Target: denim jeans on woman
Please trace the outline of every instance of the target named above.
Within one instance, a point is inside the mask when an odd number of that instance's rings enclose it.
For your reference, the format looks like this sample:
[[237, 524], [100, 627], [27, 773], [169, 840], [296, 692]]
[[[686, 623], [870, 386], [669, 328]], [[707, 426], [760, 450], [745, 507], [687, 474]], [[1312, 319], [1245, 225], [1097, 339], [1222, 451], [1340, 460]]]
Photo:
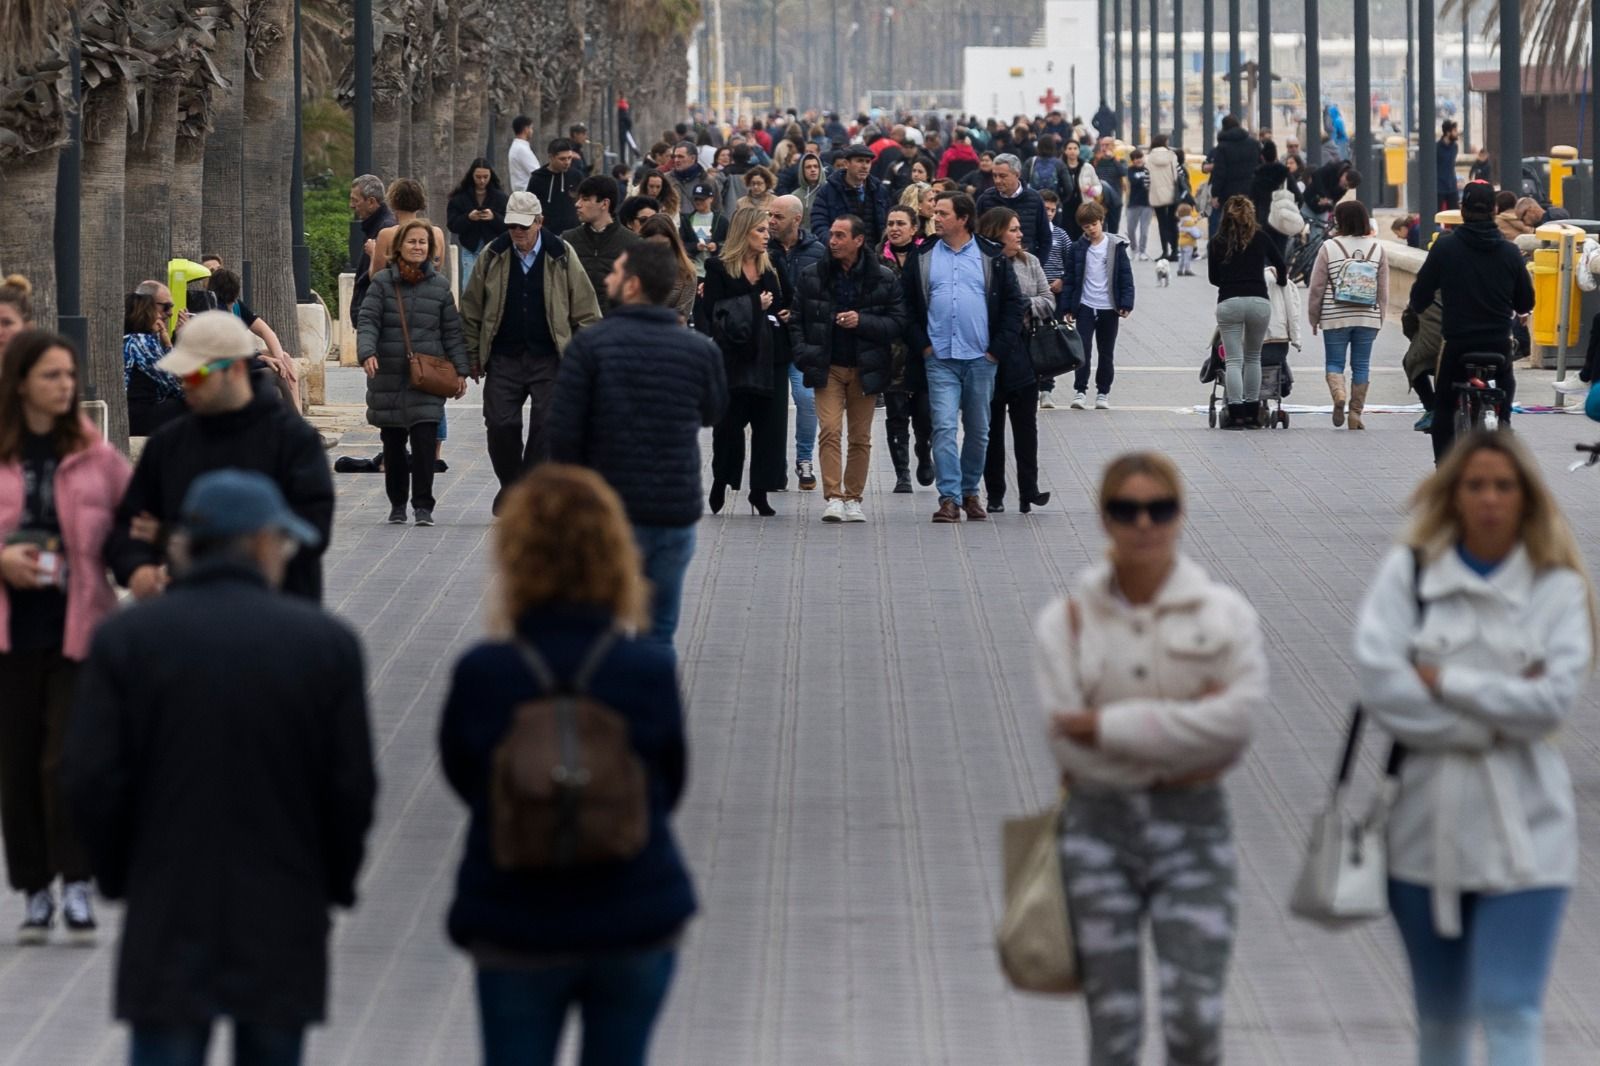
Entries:
[[1565, 888], [1543, 888], [1495, 894], [1464, 893], [1461, 898], [1462, 936], [1447, 940], [1435, 932], [1430, 887], [1393, 880], [1389, 884], [1389, 903], [1409, 959], [1419, 1031], [1418, 1066], [1470, 1066], [1474, 1029], [1481, 1024], [1488, 1048], [1488, 1066], [1539, 1066], [1542, 1061], [1542, 1002], [1568, 893]]
[[1261, 351], [1269, 324], [1271, 304], [1265, 297], [1234, 297], [1217, 304], [1216, 319], [1226, 358], [1226, 397], [1229, 404], [1254, 404], [1259, 400], [1261, 376]]
[[[205, 1066], [213, 1028], [212, 1022], [193, 1023], [136, 1023], [132, 1026], [129, 1066]], [[302, 1060], [304, 1029], [298, 1026], [275, 1026], [236, 1021], [233, 1025], [233, 1066], [299, 1066]]]
[[1371, 351], [1378, 332], [1378, 327], [1362, 326], [1323, 330], [1326, 374], [1341, 375], [1345, 373], [1347, 352], [1352, 384], [1358, 385], [1368, 383], [1370, 378]]
[[675, 951], [662, 950], [600, 956], [568, 963], [518, 969], [477, 969], [477, 986], [483, 1044], [483, 1066], [550, 1066], [554, 1063], [570, 1007], [579, 1007], [582, 1026], [580, 1066], [643, 1066], [647, 1062], [650, 1037], [671, 983], [676, 961]]

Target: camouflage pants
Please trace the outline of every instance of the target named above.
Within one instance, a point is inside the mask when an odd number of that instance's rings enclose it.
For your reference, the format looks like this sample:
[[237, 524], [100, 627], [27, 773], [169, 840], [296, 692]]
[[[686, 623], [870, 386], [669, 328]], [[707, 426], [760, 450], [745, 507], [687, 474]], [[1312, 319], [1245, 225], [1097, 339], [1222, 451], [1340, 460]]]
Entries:
[[1062, 840], [1063, 871], [1090, 1020], [1090, 1066], [1138, 1066], [1143, 1032], [1141, 957], [1142, 926], [1148, 918], [1157, 962], [1168, 1066], [1214, 1066], [1222, 1061], [1222, 1022], [1226, 977], [1236, 920], [1236, 860], [1226, 797], [1218, 785], [1195, 788], [1131, 793], [1074, 794], [1068, 802]]

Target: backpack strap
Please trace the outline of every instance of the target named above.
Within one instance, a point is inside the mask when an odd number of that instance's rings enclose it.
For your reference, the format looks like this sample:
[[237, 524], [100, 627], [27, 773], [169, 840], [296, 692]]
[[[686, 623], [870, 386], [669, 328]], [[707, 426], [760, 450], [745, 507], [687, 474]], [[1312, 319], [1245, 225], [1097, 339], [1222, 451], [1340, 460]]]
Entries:
[[549, 694], [564, 692], [577, 695], [585, 695], [591, 682], [599, 667], [615, 646], [618, 633], [608, 629], [592, 645], [570, 680], [564, 685], [558, 680], [547, 659], [528, 641], [518, 638], [513, 642], [538, 685]]

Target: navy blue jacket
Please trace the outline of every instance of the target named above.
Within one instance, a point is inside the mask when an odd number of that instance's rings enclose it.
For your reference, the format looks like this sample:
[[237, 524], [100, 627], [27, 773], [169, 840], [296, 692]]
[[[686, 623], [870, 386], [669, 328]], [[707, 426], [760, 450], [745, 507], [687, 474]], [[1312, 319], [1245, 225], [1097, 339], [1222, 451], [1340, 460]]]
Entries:
[[[438, 735], [442, 763], [448, 782], [469, 808], [470, 822], [448, 919], [449, 938], [464, 948], [480, 945], [526, 954], [602, 952], [651, 948], [676, 935], [698, 906], [690, 878], [668, 820], [681, 798], [686, 779], [686, 745], [674, 654], [669, 647], [620, 637], [595, 674], [589, 693], [627, 719], [634, 746], [647, 772], [651, 828], [645, 850], [630, 860], [557, 873], [500, 870], [492, 860], [488, 800], [493, 753], [508, 730], [517, 706], [543, 695], [519, 652], [509, 643], [482, 643], [458, 660]], [[614, 625], [611, 615], [602, 608], [552, 605], [528, 611], [517, 623], [516, 632], [540, 651], [558, 678], [571, 677], [599, 636]]]
[[1006, 207], [1017, 214], [1023, 230], [1023, 247], [1043, 263], [1049, 256], [1051, 248], [1050, 221], [1043, 199], [1037, 191], [1024, 185], [1016, 198], [1005, 198], [993, 186], [979, 195], [976, 201], [976, 208], [980, 217], [993, 207]]
[[861, 217], [867, 228], [867, 247], [875, 247], [883, 241], [887, 211], [890, 205], [887, 190], [883, 183], [870, 175], [864, 180], [865, 204], [860, 193], [847, 187], [844, 171], [835, 171], [829, 175], [813, 201], [809, 219], [810, 230], [817, 239], [826, 242], [829, 229], [834, 221], [846, 214], [854, 214]]
[[675, 308], [647, 305], [618, 305], [602, 321], [576, 333], [563, 354], [546, 422], [550, 454], [555, 461], [581, 464], [597, 470], [623, 499], [630, 521], [640, 525], [680, 527], [695, 524], [702, 516], [700, 427], [715, 425], [727, 405], [728, 389], [721, 351], [706, 336], [680, 324]]
[[[1056, 306], [1061, 314], [1075, 316], [1081, 303], [1086, 269], [1086, 260], [1090, 242], [1086, 239], [1073, 241], [1064, 258], [1063, 285]], [[1118, 311], [1131, 311], [1134, 306], [1135, 289], [1127, 241], [1119, 235], [1107, 234], [1105, 239], [1113, 242], [1110, 286], [1112, 299]]]

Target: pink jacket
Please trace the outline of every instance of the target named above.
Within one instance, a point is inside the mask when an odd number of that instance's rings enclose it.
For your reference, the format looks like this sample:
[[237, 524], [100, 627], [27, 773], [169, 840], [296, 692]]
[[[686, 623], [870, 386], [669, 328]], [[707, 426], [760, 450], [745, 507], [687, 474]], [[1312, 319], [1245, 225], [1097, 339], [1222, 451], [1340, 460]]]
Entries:
[[[56, 502], [68, 570], [67, 606], [63, 654], [76, 662], [86, 658], [95, 626], [113, 610], [117, 601], [102, 556], [102, 548], [112, 528], [114, 517], [131, 477], [131, 466], [122, 454], [101, 440], [98, 430], [86, 424], [86, 430], [92, 434], [89, 446], [67, 457], [57, 467], [55, 484]], [[20, 461], [0, 462], [0, 541], [18, 529], [23, 505], [23, 481]], [[0, 581], [0, 653], [10, 651], [10, 608], [8, 587]]]

